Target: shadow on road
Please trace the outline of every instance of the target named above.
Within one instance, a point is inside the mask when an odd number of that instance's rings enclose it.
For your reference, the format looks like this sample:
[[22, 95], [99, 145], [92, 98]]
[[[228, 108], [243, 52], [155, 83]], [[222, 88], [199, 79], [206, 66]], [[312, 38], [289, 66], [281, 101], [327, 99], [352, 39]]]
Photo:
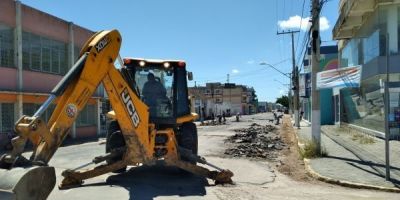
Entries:
[[[386, 166], [383, 164], [377, 163], [370, 161], [364, 161], [352, 159], [340, 157], [334, 156], [328, 156], [330, 155], [324, 157], [327, 158], [342, 160], [356, 163], [363, 165], [372, 166], [380, 167], [384, 168]], [[400, 172], [400, 168], [392, 166], [390, 166], [391, 171], [392, 170], [395, 170]]]
[[[208, 182], [205, 178], [193, 175], [172, 167], [158, 166], [153, 166], [151, 167], [142, 167], [132, 168], [125, 173], [118, 174], [109, 176], [103, 184], [120, 186], [129, 191], [130, 200], [150, 200], [156, 197], [161, 196], [206, 196], [205, 186], [209, 186]], [[97, 184], [87, 184], [86, 186], [92, 186]]]
[[[326, 158], [336, 159], [346, 161], [346, 163], [354, 167], [379, 177], [384, 178], [386, 177], [378, 171], [376, 171], [376, 167], [384, 169], [385, 167], [385, 165], [378, 163], [377, 163], [370, 161], [362, 161], [353, 159], [345, 158], [334, 156], [326, 156]], [[391, 182], [397, 187], [400, 187], [400, 180], [397, 179], [392, 177], [390, 181]], [[372, 167], [376, 172], [364, 169], [356, 165], [357, 164]], [[396, 167], [390, 166], [390, 170], [395, 172], [397, 175], [400, 171], [400, 168]]]

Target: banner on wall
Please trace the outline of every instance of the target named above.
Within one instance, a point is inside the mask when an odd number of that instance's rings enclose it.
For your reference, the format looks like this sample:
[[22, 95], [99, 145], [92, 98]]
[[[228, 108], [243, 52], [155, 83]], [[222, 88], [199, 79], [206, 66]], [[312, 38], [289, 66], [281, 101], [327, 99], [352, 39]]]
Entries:
[[306, 84], [305, 78], [305, 74], [300, 74], [299, 77], [299, 96], [303, 97], [306, 96], [306, 88], [305, 84]]
[[305, 98], [309, 98], [310, 94], [311, 84], [311, 73], [304, 73], [299, 75], [299, 96]]
[[335, 69], [319, 72], [317, 73], [316, 84], [317, 89], [322, 89], [338, 87], [358, 87], [360, 86], [361, 74], [361, 66], [352, 66], [354, 67], [350, 67]]

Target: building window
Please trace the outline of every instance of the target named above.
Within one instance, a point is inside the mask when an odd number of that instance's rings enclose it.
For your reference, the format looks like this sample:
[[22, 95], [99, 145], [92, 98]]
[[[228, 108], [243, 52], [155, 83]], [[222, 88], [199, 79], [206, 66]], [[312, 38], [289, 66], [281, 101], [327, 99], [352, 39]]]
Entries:
[[222, 94], [221, 90], [219, 89], [215, 89], [215, 94], [220, 95], [218, 94]]
[[380, 35], [379, 30], [377, 30], [368, 37], [364, 39], [363, 40], [363, 57], [364, 61], [363, 62], [364, 64], [379, 56], [380, 52], [380, 48], [379, 39]]
[[80, 48], [76, 46], [74, 46], [74, 61], [76, 62], [79, 58], [79, 56], [81, 48]]
[[[26, 103], [24, 103], [23, 106], [23, 113], [24, 115], [33, 116], [38, 109], [39, 109], [42, 104]], [[55, 104], [51, 104], [47, 109], [40, 117], [47, 122], [50, 118], [55, 108]]]
[[[51, 41], [47, 39], [43, 38], [42, 39], [42, 50], [41, 54], [42, 66], [42, 71], [47, 72], [51, 72], [51, 52], [52, 50]], [[60, 58], [55, 58], [58, 59]]]
[[23, 64], [23, 68], [30, 70], [56, 74], [63, 75], [68, 71], [67, 50], [67, 46], [65, 43], [54, 40], [23, 31], [22, 38]]
[[5, 133], [5, 134], [13, 132], [14, 128], [14, 104], [12, 103], [0, 103], [0, 133]]
[[29, 42], [26, 44], [24, 45], [30, 45], [30, 57], [31, 55], [30, 61], [30, 65], [28, 65], [31, 70], [40, 71], [41, 71], [41, 46], [40, 37], [35, 35], [31, 35]]
[[210, 89], [206, 89], [204, 93], [204, 94], [208, 95], [206, 94], [211, 94], [211, 90]]
[[[60, 70], [61, 56], [60, 58], [61, 51], [60, 53], [60, 48], [59, 48], [62, 44], [56, 41], [54, 41], [51, 45], [51, 63], [51, 72], [54, 73], [59, 74], [63, 74]], [[65, 53], [65, 52], [66, 51], [62, 52]]]
[[216, 98], [216, 103], [223, 103], [223, 102], [222, 98]]
[[58, 45], [59, 54], [60, 60], [60, 74], [63, 75], [67, 73], [69, 69], [68, 60], [67, 52], [67, 48], [61, 48], [61, 46], [67, 46], [65, 45], [64, 44], [60, 42]]
[[346, 45], [343, 49], [340, 55], [341, 57], [341, 61], [340, 63], [341, 67], [355, 66], [359, 64], [359, 56], [358, 47], [359, 39], [351, 39]]
[[39, 107], [40, 107], [39, 104], [29, 103], [24, 103], [23, 106], [23, 114], [26, 115], [30, 116], [34, 115], [34, 114]]
[[15, 67], [14, 58], [14, 38], [13, 29], [9, 27], [0, 24], [0, 66], [3, 67]]
[[93, 126], [97, 124], [97, 114], [95, 105], [86, 105], [86, 107], [80, 112], [76, 122], [77, 127], [89, 126]]

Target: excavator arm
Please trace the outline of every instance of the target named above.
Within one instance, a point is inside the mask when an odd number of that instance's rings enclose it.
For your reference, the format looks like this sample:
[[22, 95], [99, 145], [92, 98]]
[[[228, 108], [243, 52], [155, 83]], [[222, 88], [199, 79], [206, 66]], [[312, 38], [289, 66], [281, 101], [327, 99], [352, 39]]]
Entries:
[[[122, 155], [123, 159], [114, 163], [102, 165], [86, 171], [68, 170], [62, 173], [65, 178], [61, 183], [61, 187], [67, 187], [79, 184], [85, 179], [107, 173], [128, 165], [136, 165], [140, 163], [148, 165], [154, 164], [157, 159], [155, 155], [155, 136], [157, 132], [154, 125], [149, 123], [149, 115], [148, 108], [139, 98], [129, 84], [115, 67], [114, 63], [118, 56], [121, 44], [121, 36], [117, 30], [98, 32], [91, 37], [81, 50], [79, 60], [55, 87], [51, 92], [49, 97], [33, 116], [24, 116], [19, 119], [15, 126], [17, 137], [12, 140], [13, 148], [12, 153], [0, 156], [0, 199], [5, 195], [15, 199], [45, 199], [55, 186], [55, 171], [53, 167], [49, 167], [48, 163], [64, 140], [77, 117], [79, 113], [86, 105], [100, 83], [103, 84], [113, 108], [126, 144], [124, 148], [110, 154], [105, 157], [115, 156], [114, 154]], [[177, 166], [181, 168], [213, 179], [222, 182], [230, 182], [231, 172], [225, 171], [224, 175], [216, 171], [210, 171], [204, 168], [179, 160], [178, 146], [175, 139], [173, 129], [158, 131], [171, 137], [167, 144], [169, 151], [165, 160], [167, 164]], [[56, 106], [47, 124], [41, 117], [42, 113], [54, 102]], [[25, 145], [29, 140], [33, 145], [33, 151], [29, 159], [22, 155]], [[93, 163], [97, 163], [106, 159], [98, 157]], [[200, 157], [193, 158], [202, 161]], [[204, 159], [203, 163], [208, 164]]]
[[[121, 91], [126, 85], [119, 76], [118, 85], [110, 84], [111, 79], [110, 74], [118, 76], [118, 72], [114, 65], [116, 59], [121, 45], [121, 37], [118, 31], [113, 30], [111, 31], [102, 31], [95, 34], [90, 38], [81, 50], [80, 57], [76, 63], [51, 92], [49, 97], [33, 116], [23, 116], [16, 122], [15, 129], [17, 137], [12, 140], [13, 148], [12, 153], [2, 155], [0, 161], [0, 196], [8, 193], [12, 196], [19, 199], [45, 199], [54, 187], [55, 183], [55, 175], [53, 167], [47, 167], [48, 163], [68, 133], [79, 113], [84, 107], [95, 91], [98, 85], [103, 82], [113, 102], [122, 101], [122, 98], [118, 100], [117, 92]], [[54, 102], [56, 106], [47, 124], [41, 117], [41, 114]], [[33, 151], [29, 159], [25, 158], [22, 154], [28, 140], [33, 144]], [[145, 123], [141, 123], [141, 128], [146, 129], [146, 112], [136, 112], [135, 116], [143, 119]], [[118, 112], [118, 118], [127, 118], [127, 111]], [[136, 130], [128, 130], [133, 136]], [[126, 129], [129, 129], [126, 124], [122, 126]], [[40, 184], [32, 184], [33, 181]], [[146, 109], [144, 104], [143, 110]], [[143, 155], [138, 153], [138, 156]]]

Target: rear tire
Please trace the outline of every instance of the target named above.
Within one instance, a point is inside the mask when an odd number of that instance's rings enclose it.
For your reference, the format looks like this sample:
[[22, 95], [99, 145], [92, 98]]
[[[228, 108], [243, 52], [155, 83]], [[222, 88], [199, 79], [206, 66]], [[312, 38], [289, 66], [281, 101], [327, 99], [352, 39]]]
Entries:
[[120, 127], [117, 121], [113, 120], [114, 121], [111, 121], [108, 127], [106, 137], [106, 144], [105, 149], [106, 153], [109, 153], [111, 151], [109, 142], [108, 142], [110, 137], [114, 132], [119, 131], [120, 131]]
[[[180, 134], [178, 140], [178, 145], [186, 149], [191, 150], [192, 154], [197, 155], [198, 155], [198, 139], [197, 128], [195, 124], [191, 122], [189, 122], [181, 125], [180, 130]], [[182, 160], [187, 161], [189, 161], [188, 159], [182, 158]], [[193, 164], [196, 164], [196, 162], [190, 161]]]
[[[120, 127], [117, 121], [111, 121], [108, 128], [106, 140], [106, 145], [105, 149], [106, 153], [112, 152], [111, 151], [111, 150], [122, 147], [126, 146], [124, 137], [123, 136], [121, 130], [120, 132]], [[107, 160], [106, 159], [107, 164], [111, 164], [121, 160], [123, 159], [123, 158], [122, 154], [121, 156], [112, 158]], [[113, 171], [115, 173], [121, 173], [125, 172], [127, 167], [123, 167], [123, 168]]]

